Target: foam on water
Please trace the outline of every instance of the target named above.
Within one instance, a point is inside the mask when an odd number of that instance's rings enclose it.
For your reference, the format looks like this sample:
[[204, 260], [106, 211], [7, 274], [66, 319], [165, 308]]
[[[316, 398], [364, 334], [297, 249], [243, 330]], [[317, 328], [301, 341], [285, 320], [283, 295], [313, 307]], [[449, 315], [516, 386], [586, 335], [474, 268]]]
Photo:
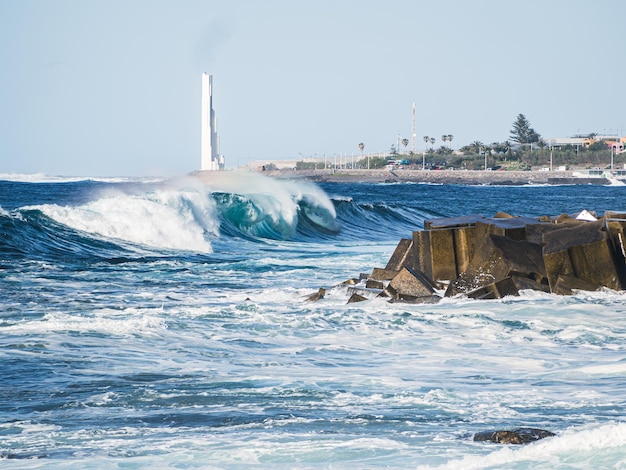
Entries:
[[49, 204], [38, 206], [27, 207], [23, 209], [38, 209], [53, 220], [78, 230], [106, 237], [159, 248], [190, 250], [208, 253], [212, 251], [211, 244], [208, 236], [217, 236], [219, 225], [215, 212], [214, 204], [208, 194], [195, 188], [182, 189], [165, 189], [139, 195], [118, 193], [109, 195], [76, 207]]
[[611, 423], [602, 425], [590, 425], [568, 429], [557, 436], [545, 439], [526, 446], [502, 446], [477, 443], [477, 446], [483, 446], [491, 452], [484, 455], [472, 455], [452, 460], [442, 465], [432, 466], [417, 465], [418, 470], [473, 469], [539, 469], [568, 468], [586, 469], [595, 468], [622, 468], [626, 463], [626, 423]]
[[[620, 468], [626, 464], [623, 414], [626, 391], [626, 310], [623, 292], [580, 292], [568, 297], [526, 291], [519, 297], [488, 301], [446, 297], [438, 304], [391, 304], [380, 298], [347, 305], [348, 289], [338, 283], [386, 263], [400, 236], [410, 236], [410, 230], [437, 209], [454, 207], [448, 200], [454, 191], [413, 184], [403, 195], [402, 186], [352, 185], [333, 199], [346, 232], [324, 239], [310, 238], [252, 240], [217, 232], [221, 213], [216, 191], [233, 194], [272, 214], [271, 220], [300, 226], [304, 207], [319, 207], [323, 217], [332, 215], [324, 196], [289, 182], [269, 186], [255, 177], [214, 187], [179, 181], [151, 186], [83, 183], [64, 185], [6, 184], [0, 204], [12, 210], [2, 216], [2, 234], [12, 234], [10, 245], [0, 238], [0, 356], [4, 376], [0, 388], [0, 456], [3, 468], [378, 468]], [[557, 436], [525, 446], [501, 446], [471, 440], [475, 432], [534, 426], [555, 432]], [[173, 247], [177, 236], [187, 240], [183, 248], [126, 253], [123, 243], [102, 243], [100, 237]], [[463, 188], [463, 204], [496, 200], [502, 188]], [[31, 205], [44, 212], [26, 210], [37, 191], [60, 194]], [[328, 294], [318, 302], [306, 302], [305, 296], [325, 286]], [[76, 249], [45, 252], [47, 246], [77, 241]], [[33, 249], [20, 251], [22, 238], [34, 237]], [[148, 234], [134, 234], [131, 222], [146, 225]], [[544, 200], [540, 189], [529, 190], [533, 202]], [[84, 238], [65, 226], [98, 235]], [[573, 197], [568, 190], [556, 189], [566, 202]], [[206, 242], [219, 253], [205, 254]], [[594, 198], [604, 190], [589, 188]], [[11, 200], [16, 189], [26, 194]]]
[[4, 325], [2, 331], [8, 335], [41, 335], [54, 332], [61, 333], [72, 332], [80, 334], [91, 334], [96, 333], [110, 335], [145, 335], [166, 327], [164, 320], [153, 314], [145, 314], [132, 309], [128, 309], [123, 312], [115, 311], [96, 312], [89, 317], [85, 317], [60, 313], [47, 313], [40, 319], [23, 321], [12, 324]]
[[88, 181], [97, 181], [111, 183], [138, 182], [151, 183], [164, 181], [164, 178], [160, 177], [139, 177], [135, 178], [129, 177], [92, 177], [70, 176], [55, 176], [42, 173], [27, 174], [15, 173], [0, 173], [0, 180], [3, 181], [24, 182], [33, 183], [62, 183]]

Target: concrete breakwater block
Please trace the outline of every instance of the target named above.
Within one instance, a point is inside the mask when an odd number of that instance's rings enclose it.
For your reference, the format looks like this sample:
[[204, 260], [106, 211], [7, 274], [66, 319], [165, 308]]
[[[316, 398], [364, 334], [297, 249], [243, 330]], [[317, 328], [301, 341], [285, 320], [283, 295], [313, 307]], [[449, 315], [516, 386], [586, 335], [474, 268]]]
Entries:
[[430, 279], [421, 272], [417, 271], [405, 266], [393, 278], [384, 290], [384, 294], [394, 300], [400, 300], [410, 302], [430, 302], [436, 297], [434, 285]]
[[[522, 290], [536, 290], [549, 293], [567, 295], [577, 290], [595, 290], [602, 288], [617, 290], [626, 289], [626, 248], [624, 230], [626, 226], [626, 213], [607, 210], [602, 218], [586, 210], [576, 214], [567, 214], [534, 218], [513, 216], [500, 212], [494, 218], [476, 214], [466, 216], [425, 220], [423, 230], [414, 231], [410, 239], [401, 239], [388, 262], [384, 268], [374, 268], [370, 274], [362, 274], [357, 284], [349, 288], [350, 302], [356, 302], [378, 297], [385, 297], [394, 302], [436, 302], [440, 297], [436, 291], [445, 291], [445, 296], [464, 296], [477, 299], [495, 299], [518, 294]], [[310, 300], [324, 297], [316, 293]]]
[[567, 226], [561, 230], [552, 231], [544, 234], [543, 239], [543, 257], [547, 272], [549, 284], [553, 293], [568, 294], [573, 289], [595, 290], [601, 287], [605, 287], [616, 290], [624, 289], [624, 267], [623, 228], [620, 222], [611, 222], [607, 219], [583, 223], [574, 226]]

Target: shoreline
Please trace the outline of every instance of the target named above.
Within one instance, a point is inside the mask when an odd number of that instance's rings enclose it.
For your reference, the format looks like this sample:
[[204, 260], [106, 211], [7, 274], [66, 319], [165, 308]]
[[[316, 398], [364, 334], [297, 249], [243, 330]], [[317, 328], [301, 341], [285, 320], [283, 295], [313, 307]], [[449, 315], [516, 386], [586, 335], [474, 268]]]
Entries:
[[[455, 170], [451, 171], [441, 170], [423, 170], [401, 169], [394, 170], [382, 169], [369, 170], [364, 169], [326, 170], [277, 170], [267, 171], [260, 173], [267, 176], [284, 179], [300, 179], [314, 182], [345, 183], [419, 183], [473, 185], [521, 185], [544, 184], [584, 184], [590, 184], [589, 178], [578, 178], [573, 176], [573, 171], [515, 171]], [[593, 178], [599, 180], [598, 184], [602, 184], [601, 178]]]

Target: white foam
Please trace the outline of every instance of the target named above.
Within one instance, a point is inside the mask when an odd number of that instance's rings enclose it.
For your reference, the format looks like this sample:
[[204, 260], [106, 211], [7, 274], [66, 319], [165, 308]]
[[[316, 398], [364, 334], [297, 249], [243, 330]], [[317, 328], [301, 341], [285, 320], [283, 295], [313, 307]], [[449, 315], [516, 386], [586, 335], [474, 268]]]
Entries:
[[214, 203], [206, 191], [201, 191], [197, 188], [184, 188], [182, 189], [164, 189], [137, 195], [120, 193], [112, 194], [76, 207], [62, 206], [52, 204], [29, 207], [41, 210], [44, 214], [58, 222], [78, 230], [107, 237], [159, 248], [189, 250], [203, 252], [212, 252], [211, 244], [205, 235], [217, 236], [219, 223], [215, 214]]
[[85, 181], [95, 181], [112, 183], [129, 182], [145, 182], [147, 183], [164, 181], [164, 178], [158, 177], [102, 177], [80, 176], [61, 176], [47, 175], [43, 173], [24, 174], [20, 173], [0, 173], [0, 180], [7, 181], [33, 183], [63, 183]]
[[[626, 423], [612, 423], [604, 425], [570, 429], [557, 436], [544, 439], [525, 446], [508, 446], [500, 447], [486, 455], [473, 455], [453, 460], [439, 466], [417, 466], [420, 470], [435, 469], [441, 470], [450, 469], [515, 468], [560, 468], [564, 465], [572, 465], [565, 468], [622, 468], [626, 462]], [[484, 446], [489, 444], [479, 443]]]
[[59, 313], [49, 313], [44, 315], [42, 319], [21, 321], [11, 325], [2, 327], [3, 335], [47, 334], [52, 332], [65, 333], [69, 331], [80, 333], [101, 333], [111, 335], [145, 335], [151, 332], [165, 329], [166, 325], [163, 319], [151, 314], [140, 313], [134, 309], [127, 309], [122, 313], [109, 310], [98, 312], [89, 317]]

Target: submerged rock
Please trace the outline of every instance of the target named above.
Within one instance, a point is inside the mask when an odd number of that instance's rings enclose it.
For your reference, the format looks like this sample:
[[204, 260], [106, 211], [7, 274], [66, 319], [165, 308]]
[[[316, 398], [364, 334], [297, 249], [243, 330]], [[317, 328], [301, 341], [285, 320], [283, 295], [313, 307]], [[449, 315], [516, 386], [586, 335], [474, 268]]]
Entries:
[[555, 434], [549, 431], [541, 429], [524, 427], [511, 430], [505, 430], [487, 431], [476, 433], [473, 438], [474, 441], [492, 442], [502, 444], [525, 444], [549, 437], [555, 436]]
[[357, 293], [353, 293], [349, 298], [347, 303], [355, 303], [364, 301], [368, 300], [366, 297]]
[[322, 288], [319, 288], [318, 292], [305, 296], [305, 300], [308, 301], [312, 302], [313, 301], [317, 301], [323, 298], [325, 298], [324, 297], [326, 293], [326, 289]]

